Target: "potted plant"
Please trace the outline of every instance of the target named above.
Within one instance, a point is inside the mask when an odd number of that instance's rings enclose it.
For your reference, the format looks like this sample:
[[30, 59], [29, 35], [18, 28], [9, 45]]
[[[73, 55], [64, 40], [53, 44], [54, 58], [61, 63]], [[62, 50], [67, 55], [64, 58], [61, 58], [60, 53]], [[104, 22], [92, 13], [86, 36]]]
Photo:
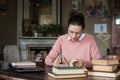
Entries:
[[60, 24], [50, 24], [49, 28], [48, 26], [48, 31], [50, 35], [51, 33], [51, 36], [55, 37], [59, 36], [62, 32], [62, 28]]
[[44, 25], [38, 24], [38, 30], [37, 28], [38, 31], [37, 32], [43, 36], [45, 37], [47, 34], [48, 29], [49, 25], [43, 24]]

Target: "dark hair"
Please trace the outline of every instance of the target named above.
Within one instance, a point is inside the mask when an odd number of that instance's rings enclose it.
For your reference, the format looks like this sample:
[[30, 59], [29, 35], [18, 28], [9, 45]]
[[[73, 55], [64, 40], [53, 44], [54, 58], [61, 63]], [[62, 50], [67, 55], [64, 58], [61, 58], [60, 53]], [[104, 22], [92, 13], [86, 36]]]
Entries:
[[79, 10], [72, 10], [70, 16], [69, 20], [68, 21], [68, 27], [71, 23], [73, 25], [82, 26], [82, 31], [85, 27], [84, 15], [82, 13], [81, 14]]

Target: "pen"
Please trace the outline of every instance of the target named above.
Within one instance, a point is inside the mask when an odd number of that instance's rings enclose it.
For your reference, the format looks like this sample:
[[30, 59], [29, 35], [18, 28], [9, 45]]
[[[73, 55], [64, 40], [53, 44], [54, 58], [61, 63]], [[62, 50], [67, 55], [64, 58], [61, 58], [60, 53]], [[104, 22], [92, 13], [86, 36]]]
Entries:
[[62, 54], [60, 54], [59, 57], [59, 63], [62, 64]]
[[63, 64], [63, 62], [68, 66], [69, 66], [69, 62], [67, 60], [64, 56], [63, 57], [61, 53], [59, 56], [59, 60], [60, 64]]

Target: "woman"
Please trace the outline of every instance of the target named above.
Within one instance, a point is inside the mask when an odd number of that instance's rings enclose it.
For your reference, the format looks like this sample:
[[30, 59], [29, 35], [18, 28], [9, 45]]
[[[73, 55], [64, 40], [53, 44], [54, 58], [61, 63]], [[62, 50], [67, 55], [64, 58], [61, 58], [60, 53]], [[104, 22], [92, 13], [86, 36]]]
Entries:
[[[85, 66], [87, 68], [91, 68], [92, 66], [92, 59], [96, 58], [100, 58], [101, 56], [99, 52], [98, 48], [94, 39], [93, 36], [87, 33], [84, 33], [83, 31], [85, 27], [84, 15], [82, 14], [78, 11], [72, 11], [71, 15], [68, 21], [68, 33], [67, 33], [63, 35], [59, 36], [57, 40], [50, 51], [45, 60], [46, 65], [52, 66], [52, 65], [56, 66], [60, 66], [60, 62], [61, 63], [59, 59], [59, 55], [62, 54], [62, 64], [67, 65], [71, 65], [71, 62], [72, 64], [73, 62], [75, 66]], [[74, 61], [78, 61], [76, 62], [74, 63]]]

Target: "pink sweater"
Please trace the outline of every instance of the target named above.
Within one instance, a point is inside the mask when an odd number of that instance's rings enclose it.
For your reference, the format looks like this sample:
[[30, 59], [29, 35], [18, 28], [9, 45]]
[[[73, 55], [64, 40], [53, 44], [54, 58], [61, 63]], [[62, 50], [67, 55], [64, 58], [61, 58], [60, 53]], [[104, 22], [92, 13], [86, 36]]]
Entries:
[[52, 60], [53, 62], [55, 58], [56, 58], [61, 52], [63, 57], [64, 56], [67, 60], [68, 62], [73, 59], [76, 59], [83, 60], [85, 64], [85, 67], [92, 67], [92, 63], [91, 62], [93, 58], [100, 58], [101, 56], [99, 52], [98, 48], [94, 39], [92, 35], [86, 33], [86, 34], [82, 40], [80, 41], [72, 42], [74, 41], [68, 40], [68, 34], [63, 35], [59, 37], [58, 38], [54, 45], [53, 46], [45, 60], [46, 65], [52, 66]]

